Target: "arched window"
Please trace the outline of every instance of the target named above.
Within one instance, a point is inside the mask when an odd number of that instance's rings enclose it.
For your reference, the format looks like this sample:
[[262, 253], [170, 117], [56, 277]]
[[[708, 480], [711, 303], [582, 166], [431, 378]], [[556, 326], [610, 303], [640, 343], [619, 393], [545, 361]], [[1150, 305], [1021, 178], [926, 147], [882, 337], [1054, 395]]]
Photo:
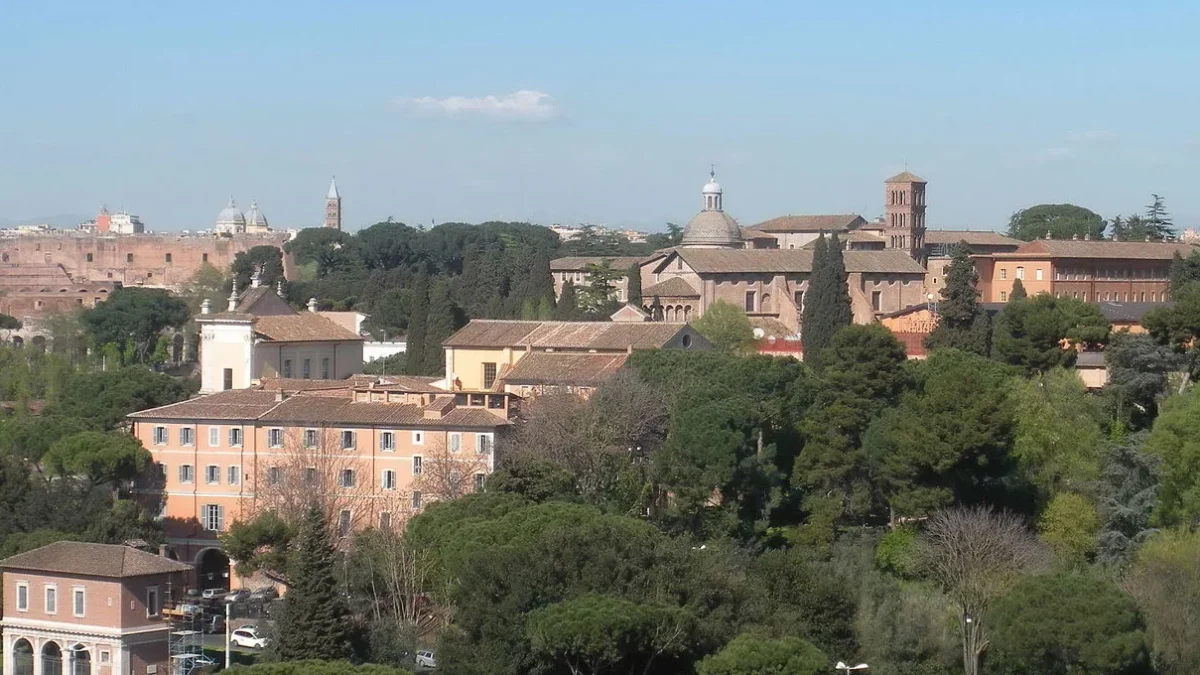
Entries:
[[772, 296], [768, 293], [764, 293], [761, 298], [760, 305], [760, 311], [765, 313], [769, 313], [773, 311], [772, 302]]
[[71, 675], [92, 675], [92, 663], [90, 653], [84, 645], [77, 645], [72, 648], [72, 660]]
[[63, 675], [62, 660], [62, 651], [58, 644], [52, 641], [48, 641], [42, 648], [41, 653], [41, 675]]
[[21, 638], [16, 641], [13, 645], [13, 659], [14, 675], [33, 675], [34, 671], [34, 656], [32, 646], [27, 639]]
[[690, 305], [685, 305], [683, 314], [684, 312], [683, 320], [686, 322], [690, 322], [692, 309]]

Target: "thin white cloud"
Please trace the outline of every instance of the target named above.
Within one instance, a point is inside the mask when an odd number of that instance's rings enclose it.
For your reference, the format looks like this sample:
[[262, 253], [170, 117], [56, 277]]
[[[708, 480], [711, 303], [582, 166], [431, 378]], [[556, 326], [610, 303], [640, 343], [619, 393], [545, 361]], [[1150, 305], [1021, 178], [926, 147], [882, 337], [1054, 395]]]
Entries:
[[1114, 132], [1105, 130], [1091, 130], [1082, 132], [1075, 132], [1068, 135], [1068, 141], [1076, 143], [1105, 144], [1114, 142], [1118, 139], [1118, 135]]
[[452, 96], [444, 98], [437, 98], [428, 96], [400, 99], [399, 103], [404, 108], [422, 113], [456, 118], [477, 117], [510, 120], [535, 121], [546, 121], [557, 117], [561, 111], [553, 97], [546, 93], [534, 90], [521, 90], [499, 96], [491, 95], [479, 97]]

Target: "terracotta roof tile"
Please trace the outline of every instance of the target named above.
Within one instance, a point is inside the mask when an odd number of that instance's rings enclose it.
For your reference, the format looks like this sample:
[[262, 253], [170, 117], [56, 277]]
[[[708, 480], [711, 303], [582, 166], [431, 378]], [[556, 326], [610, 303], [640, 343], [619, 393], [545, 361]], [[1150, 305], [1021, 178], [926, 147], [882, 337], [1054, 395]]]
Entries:
[[504, 381], [509, 384], [589, 385], [604, 381], [623, 366], [628, 358], [628, 354], [597, 354], [575, 353], [533, 352], [520, 359], [504, 377]]
[[[347, 399], [342, 400], [300, 395], [290, 397], [268, 412], [258, 418], [260, 422], [269, 423], [325, 424], [338, 425], [386, 425], [420, 427], [495, 428], [508, 425], [507, 419], [480, 408], [454, 408], [439, 418], [427, 418], [424, 414], [426, 407], [404, 404], [376, 402], [358, 402]], [[448, 395], [449, 403], [453, 404], [453, 397]]]
[[[806, 249], [750, 249], [740, 250], [694, 249], [681, 248], [676, 251], [692, 269], [701, 274], [742, 273], [811, 273], [813, 251]], [[898, 250], [877, 251], [845, 251], [843, 255], [847, 272], [861, 273], [925, 274], [925, 269], [905, 252]]]
[[565, 257], [552, 260], [550, 266], [550, 271], [585, 271], [588, 265], [607, 263], [614, 270], [626, 270], [630, 267], [642, 263], [646, 257], [621, 257], [587, 256], [585, 257]]
[[833, 215], [792, 215], [777, 217], [745, 228], [761, 232], [798, 232], [843, 231], [853, 229], [867, 222], [858, 214], [835, 214]]
[[189, 400], [133, 413], [127, 416], [134, 419], [201, 419], [224, 420], [249, 420], [254, 419], [277, 405], [276, 392], [252, 389], [226, 391], [200, 396]]
[[581, 349], [616, 350], [659, 348], [667, 345], [683, 331], [697, 335], [687, 324], [660, 322], [594, 322], [473, 320], [445, 341], [443, 345], [451, 347], [504, 347], [544, 349]]
[[672, 277], [653, 285], [643, 290], [642, 294], [643, 298], [664, 297], [699, 297], [700, 293], [696, 290], [681, 277]]
[[1103, 240], [1049, 240], [1041, 239], [1022, 244], [1014, 253], [995, 254], [999, 257], [1029, 257], [1038, 256], [1058, 258], [1119, 259], [1170, 260], [1177, 251], [1185, 258], [1195, 249], [1195, 245], [1178, 242], [1134, 242]]
[[193, 569], [191, 565], [121, 545], [61, 541], [1, 560], [0, 568], [25, 570], [55, 574], [117, 578], [185, 572]]
[[254, 326], [254, 331], [272, 342], [354, 341], [363, 341], [363, 338], [328, 319], [312, 312], [303, 312], [299, 314], [257, 317]]
[[993, 246], [1008, 246], [1017, 247], [1026, 242], [1011, 238], [993, 231], [949, 230], [926, 230], [925, 237], [925, 245], [951, 245], [966, 241], [968, 245]]
[[927, 181], [908, 171], [905, 171], [885, 180], [885, 183], [906, 183], [910, 182], [917, 183], [926, 183]]

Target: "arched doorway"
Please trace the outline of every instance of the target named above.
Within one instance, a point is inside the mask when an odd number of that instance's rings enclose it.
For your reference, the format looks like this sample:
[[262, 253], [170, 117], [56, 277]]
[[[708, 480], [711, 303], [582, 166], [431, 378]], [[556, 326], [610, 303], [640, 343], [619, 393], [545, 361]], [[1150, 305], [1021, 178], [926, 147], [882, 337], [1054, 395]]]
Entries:
[[196, 570], [198, 586], [202, 589], [215, 588], [229, 588], [229, 558], [221, 549], [213, 547], [202, 549], [196, 556], [194, 564]]
[[15, 348], [20, 348], [24, 346], [24, 339], [20, 336], [12, 336], [12, 343]]
[[41, 675], [63, 675], [62, 651], [58, 644], [51, 640], [43, 645], [41, 652]]
[[14, 675], [33, 675], [34, 671], [34, 657], [33, 648], [28, 640], [21, 638], [16, 641], [13, 646], [13, 657]]
[[71, 675], [91, 675], [92, 671], [92, 664], [90, 652], [84, 645], [80, 644], [73, 647], [71, 651], [72, 657]]

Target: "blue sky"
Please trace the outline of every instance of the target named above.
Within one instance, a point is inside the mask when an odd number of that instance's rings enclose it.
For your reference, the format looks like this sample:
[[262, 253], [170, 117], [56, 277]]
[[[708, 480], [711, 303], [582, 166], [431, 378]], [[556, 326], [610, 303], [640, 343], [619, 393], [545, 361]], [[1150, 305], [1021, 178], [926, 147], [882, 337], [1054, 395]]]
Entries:
[[694, 214], [710, 162], [726, 190], [725, 208], [745, 225], [786, 213], [882, 212], [883, 179], [907, 166], [929, 180], [929, 224], [934, 227], [1002, 228], [1011, 211], [1038, 202], [1074, 201], [1108, 216], [1138, 210], [1158, 191], [1182, 224], [1200, 225], [1200, 3], [1192, 2], [750, 2], [267, 2], [61, 2], [7, 5], [0, 51], [0, 221], [126, 207], [160, 230], [208, 227], [231, 194], [244, 209], [255, 198], [276, 227], [319, 225], [329, 176], [337, 174], [349, 230], [392, 216], [409, 224], [494, 219], [621, 224], [654, 230]]

